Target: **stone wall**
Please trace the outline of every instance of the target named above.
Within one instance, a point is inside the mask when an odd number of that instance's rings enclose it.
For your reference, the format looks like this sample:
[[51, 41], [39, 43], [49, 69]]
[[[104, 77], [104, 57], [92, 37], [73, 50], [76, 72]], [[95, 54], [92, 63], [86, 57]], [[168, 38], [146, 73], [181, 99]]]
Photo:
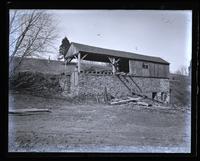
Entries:
[[99, 95], [104, 94], [106, 88], [108, 93], [112, 96], [115, 97], [119, 97], [124, 96], [131, 95], [129, 91], [118, 79], [118, 78], [112, 75], [104, 75], [80, 74], [79, 77], [79, 94], [87, 94], [91, 95], [92, 94]]
[[[119, 97], [127, 96], [131, 96], [131, 92], [120, 80], [116, 75], [112, 75], [111, 73], [80, 73], [81, 74], [76, 73], [72, 73], [71, 78], [71, 86], [70, 91], [71, 95], [103, 95], [105, 92], [105, 87], [106, 89], [108, 94], [114, 97], [121, 98]], [[122, 77], [125, 77], [124, 82], [126, 79], [128, 85], [131, 89], [135, 90], [134, 92], [143, 94], [150, 98], [152, 98], [152, 93], [156, 91], [156, 95], [155, 99], [160, 100], [162, 99], [160, 98], [165, 98], [165, 102], [169, 102], [169, 79], [149, 78], [140, 77], [128, 76], [126, 75]]]
[[66, 75], [64, 74], [60, 76], [59, 82], [62, 89], [62, 95], [64, 96], [68, 96], [71, 91], [70, 89], [71, 87], [71, 80], [70, 82], [71, 75]]

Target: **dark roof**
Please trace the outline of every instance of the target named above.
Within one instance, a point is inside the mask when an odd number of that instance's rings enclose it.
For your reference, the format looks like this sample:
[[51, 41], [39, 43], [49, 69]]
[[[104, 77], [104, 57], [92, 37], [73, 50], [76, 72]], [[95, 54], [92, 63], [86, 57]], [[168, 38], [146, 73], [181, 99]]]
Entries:
[[130, 59], [146, 61], [151, 62], [155, 62], [164, 64], [168, 64], [170, 63], [166, 61], [159, 57], [148, 56], [144, 55], [137, 54], [129, 52], [127, 52], [116, 50], [107, 49], [98, 47], [91, 46], [77, 43], [72, 42], [71, 45], [74, 45], [79, 52], [86, 52], [92, 54], [96, 54], [112, 56], [117, 57], [126, 58]]

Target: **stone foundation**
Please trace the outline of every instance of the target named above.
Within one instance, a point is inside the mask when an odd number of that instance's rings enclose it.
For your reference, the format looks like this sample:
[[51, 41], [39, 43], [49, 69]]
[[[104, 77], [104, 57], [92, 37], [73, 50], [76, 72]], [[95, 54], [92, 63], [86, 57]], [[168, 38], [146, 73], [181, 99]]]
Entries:
[[[110, 73], [102, 74], [104, 73], [83, 73], [77, 74], [79, 73], [75, 72], [71, 74], [70, 82], [70, 90], [68, 93], [75, 96], [78, 95], [102, 95], [104, 94], [106, 89], [108, 94], [114, 97], [119, 98], [123, 97], [124, 96], [132, 96], [130, 89], [127, 88], [120, 80], [117, 76]], [[169, 79], [153, 78], [136, 77], [132, 76], [124, 76], [126, 81], [127, 81], [128, 86], [132, 88], [134, 92], [139, 93], [145, 95], [150, 98], [152, 98], [153, 91], [155, 95], [154, 99], [168, 103], [169, 101]]]

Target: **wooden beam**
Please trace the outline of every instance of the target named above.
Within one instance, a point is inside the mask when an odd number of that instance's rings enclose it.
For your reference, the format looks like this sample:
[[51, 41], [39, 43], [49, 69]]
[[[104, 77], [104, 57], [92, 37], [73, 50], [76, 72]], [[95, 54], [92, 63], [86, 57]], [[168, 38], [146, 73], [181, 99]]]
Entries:
[[70, 63], [72, 61], [73, 57], [71, 58], [70, 59], [68, 63]]
[[65, 62], [66, 64], [70, 63], [73, 58], [72, 56], [71, 58], [67, 58]]
[[118, 63], [120, 59], [119, 57], [115, 62]]
[[113, 58], [109, 57], [108, 58], [109, 60], [112, 65], [113, 65]]
[[110, 61], [112, 65], [112, 71], [114, 75], [116, 73], [116, 69], [115, 64], [116, 66], [115, 58], [111, 57], [108, 57], [108, 58]]
[[81, 56], [79, 52], [78, 54], [78, 58], [77, 62], [78, 66], [78, 73], [80, 73], [81, 69], [80, 70], [81, 61], [80, 63], [81, 59]]
[[109, 61], [113, 64], [115, 64], [119, 62], [120, 60], [120, 58], [116, 59], [111, 57], [108, 57]]
[[111, 105], [124, 104], [122, 103], [136, 102], [137, 103], [141, 98], [142, 97], [132, 98], [134, 97], [130, 97], [127, 99], [122, 99], [116, 100], [112, 102], [110, 102]]
[[83, 60], [88, 54], [85, 54], [81, 59]]
[[120, 59], [119, 57], [115, 62], [116, 73], [117, 72], [119, 72], [119, 67], [118, 64], [119, 66], [118, 62], [120, 61]]
[[48, 109], [42, 109], [33, 108], [29, 109], [21, 109], [9, 110], [9, 113], [12, 114], [26, 114], [40, 112], [52, 112]]

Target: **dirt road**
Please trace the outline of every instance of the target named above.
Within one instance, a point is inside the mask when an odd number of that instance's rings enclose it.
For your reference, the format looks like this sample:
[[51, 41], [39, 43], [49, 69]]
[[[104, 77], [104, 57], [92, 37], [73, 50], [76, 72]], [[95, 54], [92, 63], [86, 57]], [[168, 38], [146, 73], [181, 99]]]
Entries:
[[9, 105], [9, 109], [28, 108], [47, 108], [51, 110], [51, 113], [40, 113], [28, 115], [19, 115], [9, 114], [9, 151], [19, 151], [62, 152], [74, 151], [79, 152], [151, 152], [170, 152], [174, 153], [179, 152], [190, 152], [190, 111], [184, 112], [176, 110], [158, 109], [132, 105], [117, 105], [113, 106], [96, 104], [79, 105], [71, 104], [63, 100], [47, 99], [39, 97], [35, 97], [27, 95], [16, 94], [10, 96]]

